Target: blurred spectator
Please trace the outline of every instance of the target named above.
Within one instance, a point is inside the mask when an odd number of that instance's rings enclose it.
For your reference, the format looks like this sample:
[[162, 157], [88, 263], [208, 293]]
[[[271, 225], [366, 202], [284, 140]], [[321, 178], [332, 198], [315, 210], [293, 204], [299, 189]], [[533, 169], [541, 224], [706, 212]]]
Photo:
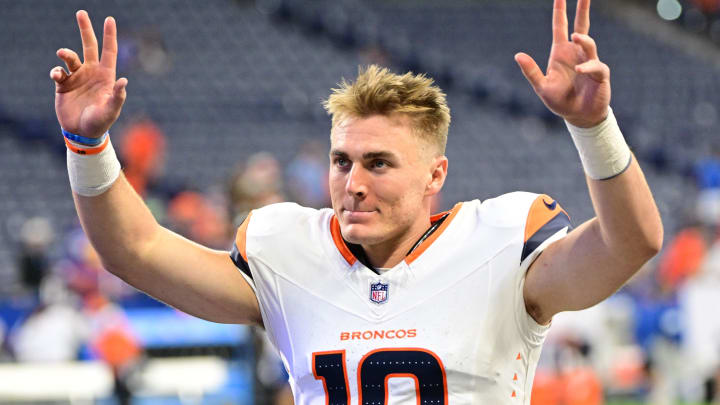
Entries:
[[316, 208], [322, 208], [330, 206], [328, 187], [328, 165], [327, 147], [322, 143], [316, 140], [312, 140], [303, 144], [299, 152], [286, 168], [286, 175], [290, 197], [290, 200], [296, 202], [301, 205]]
[[54, 232], [50, 221], [44, 217], [35, 217], [28, 220], [22, 225], [20, 233], [20, 248], [19, 263], [20, 279], [23, 285], [35, 294], [37, 294], [42, 281], [48, 271], [49, 264], [47, 255], [51, 245], [54, 240]]
[[696, 205], [696, 215], [698, 220], [706, 226], [715, 227], [720, 223], [720, 147], [714, 147], [712, 155], [697, 162], [694, 172], [696, 183], [699, 190]]
[[131, 380], [139, 365], [142, 353], [140, 343], [134, 335], [129, 322], [122, 308], [108, 300], [100, 294], [95, 294], [87, 297], [85, 313], [89, 320], [90, 328], [89, 341], [92, 354], [103, 361], [111, 368], [115, 380], [114, 393], [121, 405], [131, 404], [133, 388]]
[[589, 365], [588, 356], [588, 348], [584, 342], [568, 340], [564, 345], [555, 348], [556, 362], [554, 370], [546, 368], [538, 370], [534, 383], [531, 396], [531, 405], [600, 405], [604, 404], [603, 385], [596, 371]]
[[706, 14], [714, 14], [720, 10], [720, 1], [716, 0], [692, 0], [695, 6]]
[[564, 405], [600, 405], [604, 404], [603, 388], [602, 384], [595, 371], [587, 365], [575, 367], [575, 368], [567, 372], [563, 377], [565, 388], [564, 394], [565, 398]]
[[121, 140], [120, 155], [123, 162], [123, 171], [130, 184], [141, 196], [145, 196], [148, 188], [163, 175], [166, 146], [165, 135], [155, 123], [147, 117], [139, 119], [125, 130]]
[[551, 368], [556, 370], [573, 369], [579, 365], [590, 366], [596, 371], [597, 377], [608, 390], [626, 392], [634, 390], [642, 382], [638, 380], [638, 372], [643, 363], [628, 356], [628, 348], [633, 346], [632, 336], [628, 331], [632, 326], [634, 308], [632, 300], [625, 294], [619, 294], [600, 304], [582, 311], [560, 313], [553, 317], [553, 325], [546, 340], [547, 352], [552, 360], [542, 362], [551, 364]]
[[720, 401], [716, 386], [712, 386], [720, 370], [720, 317], [713, 311], [720, 306], [720, 250], [720, 241], [716, 241], [710, 247], [696, 274], [685, 283], [679, 292], [680, 304], [684, 321], [686, 338], [683, 345], [684, 351], [684, 360], [687, 365], [685, 382], [688, 389], [691, 400], [709, 402], [713, 399]]
[[698, 189], [702, 190], [705, 189], [720, 189], [720, 147], [715, 147], [711, 156], [701, 159], [696, 163], [694, 172]]
[[696, 215], [699, 221], [704, 225], [708, 227], [716, 228], [720, 222], [720, 188], [707, 188], [699, 191], [696, 204]]
[[704, 227], [698, 225], [688, 227], [682, 230], [675, 235], [667, 246], [661, 257], [658, 269], [658, 279], [662, 287], [667, 290], [676, 290], [680, 285], [684, 281], [698, 272], [705, 257], [708, 246], [712, 241], [709, 231]]
[[72, 361], [77, 359], [81, 348], [87, 338], [88, 332], [86, 321], [75, 307], [71, 296], [61, 280], [55, 277], [49, 276], [44, 279], [40, 293], [40, 305], [17, 327], [11, 332], [10, 345], [17, 361], [24, 362], [51, 362]]
[[684, 336], [684, 332], [676, 289], [665, 288], [655, 271], [655, 276], [644, 279], [642, 288], [633, 288], [633, 295], [635, 307], [635, 340], [644, 353], [647, 384], [647, 400], [651, 403], [660, 405], [673, 403], [684, 396], [682, 389], [682, 356], [681, 343]]
[[134, 36], [128, 35], [123, 31], [118, 34], [118, 44], [117, 67], [117, 71], [119, 75], [123, 76], [137, 64], [137, 59], [139, 50], [139, 46]]
[[141, 67], [145, 72], [156, 75], [167, 73], [171, 68], [171, 59], [166, 46], [165, 41], [162, 35], [159, 31], [150, 28], [140, 33], [138, 40], [139, 47], [137, 59]]
[[169, 203], [168, 212], [168, 220], [170, 228], [190, 239], [204, 245], [216, 248], [227, 248], [227, 220], [222, 209], [213, 205], [209, 199], [199, 193], [191, 191], [184, 191], [175, 196]]
[[119, 299], [138, 292], [117, 277], [104, 270], [99, 256], [80, 227], [76, 226], [69, 231], [63, 238], [63, 244], [64, 256], [55, 266], [57, 272], [65, 281], [70, 289], [82, 299], [95, 294], [101, 293], [114, 299]]
[[260, 152], [250, 156], [244, 167], [239, 165], [230, 181], [230, 206], [231, 220], [234, 227], [238, 227], [251, 210], [270, 204], [285, 201], [283, 190], [282, 170], [277, 160], [272, 154], [265, 152]]
[[119, 33], [118, 40], [118, 47], [117, 70], [120, 75], [124, 75], [128, 72], [134, 69], [140, 69], [144, 72], [154, 75], [161, 75], [166, 73], [172, 69], [172, 61], [162, 33], [153, 27], [143, 27], [140, 31], [130, 32], [124, 31]]
[[554, 371], [550, 371], [544, 368], [538, 368], [534, 379], [531, 396], [531, 405], [558, 405], [562, 404], [563, 392], [563, 385], [561, 380]]

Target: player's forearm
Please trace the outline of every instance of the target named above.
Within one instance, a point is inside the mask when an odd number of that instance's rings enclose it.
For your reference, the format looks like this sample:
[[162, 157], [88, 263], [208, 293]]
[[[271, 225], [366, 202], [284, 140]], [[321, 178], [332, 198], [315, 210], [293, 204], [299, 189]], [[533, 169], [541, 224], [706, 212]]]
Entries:
[[638, 163], [629, 149], [612, 111], [608, 106], [606, 118], [594, 127], [588, 128], [580, 128], [566, 121], [586, 173], [592, 202], [598, 218], [597, 223], [587, 229], [588, 232], [595, 232], [604, 246], [600, 247], [603, 253], [621, 260], [622, 266], [634, 272], [646, 261], [658, 252], [662, 244], [662, 224], [650, 190]]
[[595, 180], [588, 178], [588, 184], [591, 197], [598, 220], [598, 225], [597, 229], [608, 253], [636, 270], [660, 250], [663, 240], [663, 229], [659, 213], [650, 190], [639, 165], [633, 156], [631, 164], [623, 173], [611, 179], [605, 180]]
[[84, 229], [101, 258], [106, 269], [134, 287], [165, 303], [191, 315], [214, 322], [230, 323], [261, 324], [259, 308], [251, 287], [244, 281], [232, 262], [227, 252], [211, 250], [188, 240], [160, 226], [143, 202], [121, 174], [118, 179], [107, 192], [95, 197], [85, 197], [74, 194], [76, 207]]
[[106, 192], [94, 197], [86, 197], [73, 193], [76, 209], [82, 225], [90, 241], [101, 257], [106, 268], [114, 273], [121, 273], [128, 270], [141, 268], [148, 246], [152, 245], [152, 240], [157, 237], [160, 227], [145, 204], [125, 179], [124, 175], [120, 174], [118, 178]]

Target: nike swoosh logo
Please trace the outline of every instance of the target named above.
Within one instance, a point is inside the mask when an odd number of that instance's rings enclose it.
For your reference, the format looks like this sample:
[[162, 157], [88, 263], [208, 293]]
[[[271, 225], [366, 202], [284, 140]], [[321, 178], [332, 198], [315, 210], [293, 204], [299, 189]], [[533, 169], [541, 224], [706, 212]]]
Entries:
[[553, 209], [554, 211], [557, 205], [557, 201], [554, 201], [551, 203], [546, 202], [543, 198], [543, 202], [548, 209], [552, 211]]

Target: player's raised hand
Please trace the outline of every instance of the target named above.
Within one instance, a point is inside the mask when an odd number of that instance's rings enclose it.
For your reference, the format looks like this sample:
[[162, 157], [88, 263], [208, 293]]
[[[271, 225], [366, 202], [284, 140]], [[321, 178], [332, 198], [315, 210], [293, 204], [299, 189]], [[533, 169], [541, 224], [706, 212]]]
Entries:
[[56, 85], [55, 98], [55, 108], [59, 123], [67, 131], [87, 137], [99, 137], [117, 120], [126, 96], [127, 79], [123, 78], [116, 80], [117, 34], [115, 20], [111, 17], [105, 18], [102, 54], [99, 58], [97, 40], [87, 12], [81, 9], [76, 14], [77, 21], [82, 39], [84, 62], [82, 62], [74, 51], [64, 48], [58, 50], [56, 55], [66, 63], [67, 71], [58, 65], [49, 72]]
[[590, 0], [578, 0], [573, 35], [568, 40], [568, 22], [566, 8], [566, 0], [554, 0], [553, 21], [553, 41], [546, 74], [544, 74], [532, 57], [524, 53], [515, 54], [515, 59], [526, 78], [542, 101], [549, 109], [575, 126], [584, 127], [592, 127], [606, 118], [611, 96], [610, 73], [609, 67], [599, 60], [595, 41], [588, 35], [590, 24]]

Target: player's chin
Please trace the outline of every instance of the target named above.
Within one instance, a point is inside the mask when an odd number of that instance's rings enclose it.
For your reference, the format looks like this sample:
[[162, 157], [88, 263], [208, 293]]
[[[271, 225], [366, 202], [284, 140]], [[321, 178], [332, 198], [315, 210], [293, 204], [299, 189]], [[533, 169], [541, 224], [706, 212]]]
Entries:
[[372, 244], [379, 239], [377, 235], [375, 235], [376, 229], [368, 224], [357, 223], [342, 225], [342, 235], [345, 240], [353, 244], [364, 245]]

